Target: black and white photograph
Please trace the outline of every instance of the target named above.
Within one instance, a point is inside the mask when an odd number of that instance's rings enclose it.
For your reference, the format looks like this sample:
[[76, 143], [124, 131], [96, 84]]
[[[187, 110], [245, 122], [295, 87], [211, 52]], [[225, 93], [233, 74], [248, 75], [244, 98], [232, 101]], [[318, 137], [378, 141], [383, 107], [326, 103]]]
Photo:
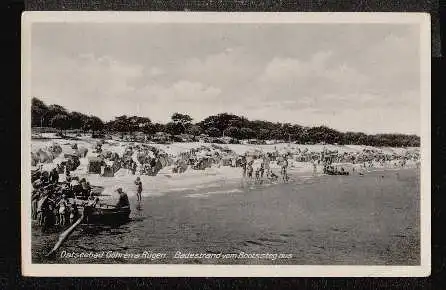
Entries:
[[22, 49], [22, 264], [24, 275], [165, 276], [185, 275], [192, 276], [362, 276], [427, 276], [430, 271], [430, 25], [428, 13], [287, 13], [30, 12], [23, 15]]

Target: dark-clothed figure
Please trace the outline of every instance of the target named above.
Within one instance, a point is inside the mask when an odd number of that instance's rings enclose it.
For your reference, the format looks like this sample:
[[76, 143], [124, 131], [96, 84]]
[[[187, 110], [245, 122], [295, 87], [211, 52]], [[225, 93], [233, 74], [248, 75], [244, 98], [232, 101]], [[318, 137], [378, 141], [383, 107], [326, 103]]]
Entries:
[[135, 175], [137, 167], [137, 166], [136, 162], [133, 162], [132, 169], [132, 174]]
[[71, 204], [70, 209], [70, 217], [69, 215], [70, 224], [72, 224], [77, 217], [78, 217], [79, 213], [77, 205], [75, 201]]
[[252, 159], [249, 163], [248, 161], [247, 168], [247, 174], [248, 178], [252, 178], [253, 176], [253, 161]]
[[242, 156], [241, 162], [241, 166], [243, 169], [243, 171], [242, 176], [245, 177], [247, 172], [247, 161], [245, 156]]
[[57, 198], [52, 192], [49, 196], [48, 201], [48, 207], [49, 209], [47, 218], [48, 220], [48, 225], [58, 225], [59, 223], [59, 207]]
[[38, 212], [37, 212], [39, 200], [40, 198], [40, 190], [38, 189], [34, 189], [32, 193], [32, 218], [33, 220], [37, 220], [38, 216]]
[[42, 185], [43, 186], [47, 186], [49, 183], [50, 182], [49, 177], [49, 173], [47, 171], [43, 171], [41, 176], [40, 178]]
[[87, 197], [89, 196], [91, 192], [91, 188], [89, 184], [85, 179], [86, 178], [83, 178], [80, 183], [81, 187], [82, 196]]
[[78, 196], [82, 194], [82, 187], [78, 179], [74, 178], [72, 178], [70, 184], [70, 186], [73, 192], [74, 196]]
[[44, 226], [46, 224], [46, 220], [49, 209], [48, 206], [48, 194], [47, 192], [43, 192], [37, 204], [37, 211], [38, 221], [40, 226]]
[[71, 177], [70, 172], [68, 168], [69, 167], [65, 167], [66, 171], [65, 172], [66, 180], [67, 182], [71, 182]]
[[150, 162], [150, 171], [151, 169], [150, 175], [154, 175], [153, 174], [155, 171], [155, 167], [157, 162], [156, 158], [152, 158]]
[[54, 168], [50, 173], [49, 178], [50, 182], [54, 184], [57, 184], [59, 180], [59, 174], [57, 168]]
[[128, 197], [126, 193], [124, 192], [123, 192], [122, 188], [119, 188], [115, 191], [117, 191], [119, 195], [119, 199], [117, 205], [116, 203], [116, 207], [125, 207], [130, 205]]

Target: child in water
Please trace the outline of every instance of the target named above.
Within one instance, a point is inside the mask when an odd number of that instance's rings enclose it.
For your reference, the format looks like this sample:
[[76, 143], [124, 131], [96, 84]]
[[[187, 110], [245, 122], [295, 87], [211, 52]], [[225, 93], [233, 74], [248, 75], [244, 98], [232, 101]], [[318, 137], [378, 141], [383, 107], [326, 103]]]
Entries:
[[141, 194], [142, 192], [142, 183], [139, 176], [138, 178], [137, 176], [135, 183], [136, 186], [137, 184], [137, 200], [140, 201], [142, 200]]
[[253, 168], [252, 164], [253, 166], [252, 162], [253, 164], [252, 160], [251, 162], [248, 162], [247, 167], [247, 174], [248, 178], [252, 178], [253, 174]]

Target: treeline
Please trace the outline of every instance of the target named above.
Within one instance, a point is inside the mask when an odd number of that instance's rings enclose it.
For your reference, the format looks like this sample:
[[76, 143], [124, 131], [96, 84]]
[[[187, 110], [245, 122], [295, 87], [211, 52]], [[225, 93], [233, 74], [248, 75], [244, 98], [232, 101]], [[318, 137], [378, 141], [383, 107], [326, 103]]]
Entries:
[[60, 130], [79, 129], [86, 131], [100, 131], [104, 129], [104, 122], [99, 118], [95, 116], [89, 116], [75, 111], [69, 112], [62, 106], [53, 104], [48, 106], [42, 101], [36, 98], [32, 98], [31, 115], [31, 121], [32, 127], [49, 127], [56, 128]]
[[325, 143], [330, 144], [348, 144], [401, 147], [420, 146], [420, 139], [417, 135], [394, 134], [383, 134], [369, 135], [358, 132], [341, 132], [324, 126], [308, 127], [295, 124], [264, 121], [260, 120], [249, 120], [245, 117], [224, 113], [210, 116], [201, 121], [194, 123], [192, 118], [187, 114], [174, 113], [171, 117], [171, 121], [165, 124], [155, 123], [146, 117], [132, 116], [119, 116], [108, 122], [104, 122], [96, 116], [89, 116], [75, 111], [71, 112], [58, 105], [47, 105], [37, 98], [32, 98], [32, 127], [52, 127], [60, 130], [79, 129], [86, 131], [103, 131], [127, 134], [142, 132], [148, 134], [154, 134], [158, 132], [163, 132], [173, 135], [189, 134], [195, 136], [205, 134], [211, 137], [230, 137], [236, 139], [281, 140], [305, 144]]

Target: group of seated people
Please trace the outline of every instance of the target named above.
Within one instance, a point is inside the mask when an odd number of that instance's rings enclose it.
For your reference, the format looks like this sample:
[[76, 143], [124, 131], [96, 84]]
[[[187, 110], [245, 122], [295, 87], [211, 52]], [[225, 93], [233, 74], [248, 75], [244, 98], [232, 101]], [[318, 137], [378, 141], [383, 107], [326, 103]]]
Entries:
[[69, 171], [66, 172], [66, 180], [63, 182], [59, 182], [59, 175], [56, 169], [49, 171], [43, 171], [34, 174], [32, 197], [32, 219], [38, 221], [39, 225], [45, 228], [52, 225], [61, 226], [65, 226], [74, 222], [79, 216], [78, 204], [76, 202], [77, 199], [86, 200], [86, 203], [97, 202], [96, 198], [92, 194], [90, 185], [83, 177], [80, 181], [78, 177], [71, 177]]
[[59, 173], [57, 168], [55, 168], [50, 171], [39, 170], [32, 174], [31, 180], [33, 183], [37, 181], [42, 184], [46, 185], [51, 184], [57, 184], [59, 180]]
[[80, 179], [76, 177], [67, 176], [66, 181], [61, 185], [63, 193], [67, 194], [67, 196], [80, 199], [87, 199], [91, 196], [92, 190], [89, 182], [87, 182], [85, 178]]
[[136, 173], [137, 165], [137, 163], [130, 158], [126, 158], [125, 160], [124, 157], [121, 161], [121, 168], [125, 168], [126, 169], [131, 170], [133, 175]]
[[78, 217], [79, 213], [77, 206], [76, 201], [70, 202], [66, 194], [61, 193], [61, 191], [56, 189], [54, 185], [49, 185], [41, 188], [34, 188], [32, 196], [32, 219], [38, 221], [39, 226], [46, 227], [52, 225], [61, 226], [65, 226], [72, 223]]
[[162, 166], [158, 161], [159, 160], [153, 159], [149, 162], [151, 163], [147, 163], [143, 164], [141, 172], [142, 175], [146, 175], [153, 176], [157, 174], [160, 168], [161, 170]]

